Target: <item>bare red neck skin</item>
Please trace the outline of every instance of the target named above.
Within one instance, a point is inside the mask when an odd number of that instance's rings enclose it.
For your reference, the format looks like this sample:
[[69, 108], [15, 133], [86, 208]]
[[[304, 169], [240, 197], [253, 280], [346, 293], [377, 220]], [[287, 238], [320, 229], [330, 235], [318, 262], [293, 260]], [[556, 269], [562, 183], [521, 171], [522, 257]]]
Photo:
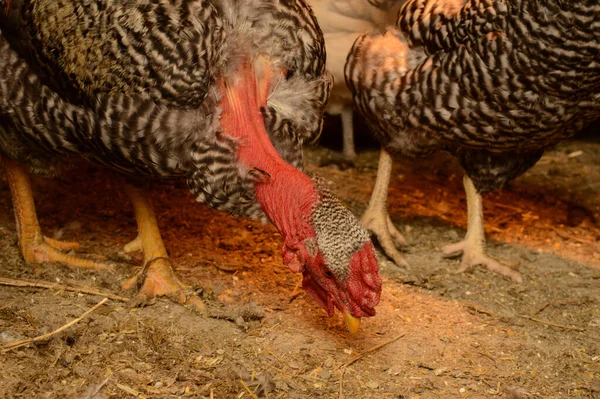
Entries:
[[285, 240], [303, 240], [310, 237], [315, 237], [314, 229], [307, 222], [307, 218], [311, 217], [312, 206], [317, 197], [314, 185], [311, 179], [283, 160], [272, 144], [265, 128], [265, 122], [259, 108], [266, 106], [269, 75], [275, 73], [264, 63], [266, 71], [258, 84], [254, 65], [246, 63], [236, 76], [236, 81], [223, 86], [222, 97], [219, 105], [222, 110], [221, 125], [224, 132], [239, 140], [238, 160], [249, 169], [257, 169], [268, 174], [264, 181], [257, 181], [255, 185], [257, 198], [267, 216], [279, 230]]
[[[314, 205], [318, 198], [318, 193], [312, 180], [282, 159], [272, 144], [268, 135], [260, 108], [266, 106], [269, 74], [277, 73], [259, 60], [252, 65], [247, 63], [238, 72], [234, 82], [225, 83], [222, 88], [222, 98], [219, 105], [222, 110], [220, 123], [224, 132], [239, 140], [238, 160], [249, 169], [257, 169], [267, 174], [264, 181], [257, 180], [255, 184], [257, 198], [263, 210], [282, 235], [285, 243], [282, 253], [284, 263], [294, 272], [302, 272], [304, 276], [303, 285], [308, 293], [316, 299], [331, 316], [335, 306], [345, 312], [350, 312], [357, 317], [375, 315], [374, 306], [378, 303], [382, 285], [377, 272], [377, 260], [370, 242], [366, 243], [361, 249], [354, 254], [350, 263], [349, 288], [340, 287], [336, 281], [324, 275], [325, 261], [320, 251], [316, 254], [309, 253], [305, 240], [316, 237], [312, 219]], [[368, 281], [362, 281], [366, 266], [371, 266], [375, 268], [367, 277]], [[260, 69], [265, 66], [265, 71], [258, 80], [254, 68]]]

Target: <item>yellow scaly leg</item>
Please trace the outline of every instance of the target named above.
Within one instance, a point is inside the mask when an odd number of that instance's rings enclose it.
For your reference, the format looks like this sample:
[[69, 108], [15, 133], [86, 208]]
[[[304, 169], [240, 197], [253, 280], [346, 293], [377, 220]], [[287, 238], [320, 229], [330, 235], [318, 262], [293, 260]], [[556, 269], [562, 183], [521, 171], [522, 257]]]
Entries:
[[80, 245], [75, 242], [63, 242], [43, 236], [36, 213], [29, 174], [25, 166], [16, 161], [4, 157], [0, 157], [3, 161], [10, 188], [15, 216], [19, 246], [24, 260], [29, 263], [58, 262], [74, 267], [98, 269], [112, 269], [111, 265], [82, 258], [64, 253], [63, 250], [79, 249]]
[[137, 283], [139, 295], [143, 298], [149, 298], [157, 296], [166, 296], [182, 304], [190, 304], [198, 310], [204, 310], [204, 305], [201, 299], [191, 293], [190, 288], [179, 281], [172, 268], [172, 264], [160, 235], [152, 205], [146, 192], [142, 189], [126, 184], [124, 189], [132, 202], [138, 227], [138, 237], [124, 247], [127, 252], [142, 250], [144, 255], [144, 267], [140, 273], [126, 281], [123, 288], [128, 289]]

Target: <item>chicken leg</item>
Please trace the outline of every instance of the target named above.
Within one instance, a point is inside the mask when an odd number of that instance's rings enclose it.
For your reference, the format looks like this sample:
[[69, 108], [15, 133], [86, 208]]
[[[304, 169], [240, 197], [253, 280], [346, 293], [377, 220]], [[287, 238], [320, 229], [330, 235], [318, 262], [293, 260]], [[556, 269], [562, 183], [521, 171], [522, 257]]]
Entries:
[[157, 296], [166, 296], [182, 304], [188, 304], [203, 312], [204, 306], [202, 300], [193, 294], [188, 286], [183, 285], [176, 276], [172, 268], [172, 262], [168, 255], [160, 234], [152, 205], [146, 192], [142, 189], [126, 184], [125, 190], [133, 205], [138, 228], [138, 237], [130, 243], [125, 246], [125, 251], [130, 252], [142, 249], [144, 256], [144, 266], [141, 272], [124, 282], [124, 289], [130, 289], [134, 284], [138, 285], [138, 295], [143, 299], [151, 298]]
[[75, 242], [62, 242], [43, 235], [38, 221], [28, 172], [25, 166], [16, 161], [0, 156], [3, 161], [11, 193], [16, 224], [19, 247], [24, 260], [29, 263], [59, 262], [72, 267], [99, 269], [111, 269], [111, 265], [102, 263], [68, 254], [62, 251], [79, 249], [80, 245]]
[[505, 276], [516, 282], [522, 282], [522, 277], [518, 272], [504, 265], [487, 255], [483, 217], [483, 211], [481, 194], [478, 193], [473, 183], [466, 174], [463, 179], [467, 202], [468, 223], [466, 236], [462, 241], [444, 246], [442, 250], [445, 255], [451, 255], [462, 252], [463, 256], [460, 266], [457, 272], [463, 272], [476, 265], [482, 265], [491, 271]]
[[400, 267], [409, 268], [408, 264], [403, 258], [397, 249], [396, 244], [405, 245], [406, 241], [402, 234], [396, 229], [389, 216], [386, 205], [388, 193], [388, 188], [392, 170], [392, 159], [389, 153], [382, 148], [381, 150], [376, 180], [370, 201], [367, 209], [363, 215], [361, 221], [365, 228], [374, 233], [385, 253], [389, 257]]
[[343, 143], [343, 156], [346, 161], [353, 161], [357, 155], [355, 149], [354, 139], [353, 116], [353, 111], [352, 107], [348, 106], [344, 106], [341, 110], [340, 115], [342, 123]]

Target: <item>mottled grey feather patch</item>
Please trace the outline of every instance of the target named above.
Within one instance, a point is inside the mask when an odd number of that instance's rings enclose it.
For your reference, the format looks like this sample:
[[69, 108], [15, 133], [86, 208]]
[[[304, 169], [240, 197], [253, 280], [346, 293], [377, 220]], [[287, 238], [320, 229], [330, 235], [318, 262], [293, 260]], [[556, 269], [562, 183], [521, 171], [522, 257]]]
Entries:
[[313, 210], [313, 223], [319, 248], [329, 269], [339, 281], [345, 281], [349, 274], [350, 261], [354, 253], [370, 240], [370, 235], [353, 214], [346, 208], [325, 188], [318, 182], [314, 182], [320, 197]]
[[270, 90], [267, 99], [267, 104], [262, 111], [271, 140], [280, 155], [289, 163], [301, 170], [303, 169], [302, 146], [306, 140], [316, 140], [320, 134], [322, 128], [324, 107], [327, 101], [332, 84], [332, 76], [326, 71], [316, 79], [310, 79], [303, 76], [297, 76], [287, 79], [280, 77], [271, 82]]

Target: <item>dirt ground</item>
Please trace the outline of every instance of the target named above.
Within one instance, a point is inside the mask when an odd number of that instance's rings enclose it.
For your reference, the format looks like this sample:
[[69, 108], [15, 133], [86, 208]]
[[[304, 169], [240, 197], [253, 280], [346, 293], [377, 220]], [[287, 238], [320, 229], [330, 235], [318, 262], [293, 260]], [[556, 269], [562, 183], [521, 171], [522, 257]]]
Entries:
[[[349, 336], [339, 314], [330, 319], [299, 287], [300, 278], [281, 264], [279, 235], [272, 226], [235, 218], [195, 203], [181, 181], [153, 187], [152, 194], [163, 238], [183, 280], [196, 288], [210, 310], [206, 318], [162, 298], [142, 308], [112, 299], [79, 322], [50, 338], [0, 354], [0, 398], [8, 398], [312, 398], [600, 398], [600, 142], [579, 139], [562, 144], [545, 155], [539, 164], [504, 190], [484, 196], [484, 205], [490, 253], [522, 271], [524, 282], [519, 285], [479, 268], [455, 275], [459, 260], [442, 258], [439, 248], [462, 237], [467, 220], [460, 167], [447, 155], [415, 161], [397, 159], [389, 200], [390, 215], [410, 241], [404, 256], [413, 268], [407, 273], [381, 258], [384, 289], [377, 316], [365, 320], [357, 336]], [[85, 253], [101, 255], [118, 265], [115, 272], [74, 270], [58, 265], [27, 266], [19, 255], [7, 181], [0, 179], [0, 277], [83, 285], [125, 296], [120, 284], [139, 269], [141, 256], [125, 254], [122, 247], [137, 234], [132, 209], [118, 181], [101, 169], [85, 165], [57, 180], [34, 179], [34, 188], [39, 218], [47, 235], [82, 243]], [[12, 341], [46, 334], [73, 320], [102, 300], [102, 296], [52, 289], [0, 286], [0, 347]], [[326, 163], [339, 153], [320, 147], [307, 150], [309, 169], [331, 181], [332, 188], [358, 216], [365, 210], [376, 171], [378, 152], [373, 146], [363, 146], [354, 168], [343, 169]], [[371, 352], [371, 348], [398, 339]]]

